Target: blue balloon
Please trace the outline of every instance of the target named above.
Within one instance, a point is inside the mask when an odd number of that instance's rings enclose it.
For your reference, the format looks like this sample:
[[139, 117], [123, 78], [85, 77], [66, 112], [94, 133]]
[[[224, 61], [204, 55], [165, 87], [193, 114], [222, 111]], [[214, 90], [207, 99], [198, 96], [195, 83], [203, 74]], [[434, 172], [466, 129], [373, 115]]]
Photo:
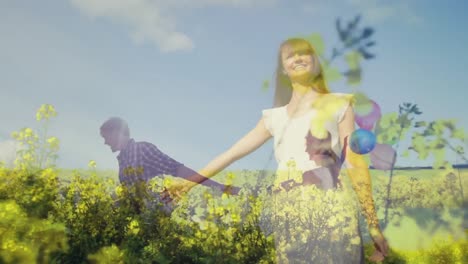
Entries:
[[373, 150], [376, 144], [376, 139], [375, 135], [371, 131], [364, 129], [357, 129], [352, 133], [349, 141], [350, 147], [352, 151], [358, 154], [366, 154]]

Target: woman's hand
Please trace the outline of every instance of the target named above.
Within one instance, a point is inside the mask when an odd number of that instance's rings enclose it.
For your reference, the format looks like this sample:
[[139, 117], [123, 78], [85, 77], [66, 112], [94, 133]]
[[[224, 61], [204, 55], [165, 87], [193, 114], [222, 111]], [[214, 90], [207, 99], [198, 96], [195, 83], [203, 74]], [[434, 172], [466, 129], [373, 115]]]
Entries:
[[[172, 182], [169, 186], [166, 187], [162, 195], [164, 197], [169, 197], [177, 201], [179, 200], [186, 194], [195, 186], [198, 184], [193, 182], [183, 180], [179, 180], [179, 181]], [[220, 185], [220, 190], [224, 193], [231, 195], [238, 195], [240, 188], [235, 186], [229, 185]]]
[[389, 248], [388, 243], [380, 230], [381, 229], [374, 228], [370, 230], [370, 234], [375, 246], [376, 250], [373, 255], [374, 257], [374, 254], [376, 258], [380, 257], [376, 253], [377, 251], [384, 257], [388, 255]]
[[170, 197], [175, 200], [177, 201], [179, 200], [193, 188], [193, 187], [197, 184], [192, 182], [184, 180], [179, 180], [172, 182], [169, 186], [165, 187], [164, 191], [162, 194], [163, 197]]
[[229, 185], [224, 185], [223, 193], [229, 194], [232, 195], [238, 195], [240, 190], [240, 188], [235, 186]]
[[369, 257], [369, 261], [374, 262], [382, 262], [384, 259], [385, 258], [380, 251], [376, 250], [375, 250], [373, 254]]

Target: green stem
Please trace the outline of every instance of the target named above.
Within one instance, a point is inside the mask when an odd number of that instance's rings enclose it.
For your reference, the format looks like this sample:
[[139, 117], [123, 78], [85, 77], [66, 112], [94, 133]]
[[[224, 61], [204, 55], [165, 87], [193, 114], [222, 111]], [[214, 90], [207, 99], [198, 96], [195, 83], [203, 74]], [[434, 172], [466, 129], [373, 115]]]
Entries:
[[456, 150], [446, 139], [442, 138], [443, 142], [453, 151], [466, 163], [468, 163], [468, 159]]
[[[460, 153], [452, 146], [448, 140], [444, 139], [442, 139], [443, 141], [449, 148], [450, 149], [456, 153], [461, 159], [465, 161], [465, 163], [468, 163], [468, 159], [465, 157]], [[462, 183], [459, 168], [458, 170], [458, 175], [460, 190], [461, 194], [461, 198], [462, 206], [466, 205], [465, 204], [465, 199], [463, 187]]]
[[[387, 186], [387, 195], [385, 207], [384, 220], [384, 224], [383, 229], [385, 229], [388, 224], [388, 211], [390, 204], [390, 194], [392, 181], [393, 177], [393, 173], [396, 162], [397, 161], [395, 161], [392, 166], [390, 171], [389, 182]], [[398, 139], [395, 149], [395, 153], [397, 153], [397, 149], [398, 149], [404, 127], [405, 126], [401, 126], [401, 128], [399, 132]], [[402, 115], [398, 116], [401, 117], [401, 116]]]
[[43, 144], [39, 144], [40, 149], [39, 164], [39, 169], [42, 169], [43, 161], [45, 155], [44, 154], [44, 149], [46, 148], [47, 136], [48, 124], [46, 121], [44, 124], [44, 130], [42, 142], [41, 143]]

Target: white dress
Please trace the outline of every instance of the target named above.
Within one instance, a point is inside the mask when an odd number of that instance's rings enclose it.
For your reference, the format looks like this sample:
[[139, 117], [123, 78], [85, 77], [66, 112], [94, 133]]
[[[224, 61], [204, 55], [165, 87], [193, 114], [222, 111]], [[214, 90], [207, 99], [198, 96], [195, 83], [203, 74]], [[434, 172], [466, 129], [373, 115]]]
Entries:
[[[338, 129], [338, 125], [350, 103], [350, 96], [346, 94], [335, 93], [324, 95], [320, 103], [301, 116], [290, 118], [287, 112], [286, 106], [262, 110], [265, 125], [274, 138], [274, 152], [278, 167], [275, 177], [271, 199], [265, 205], [270, 206], [269, 210], [272, 230], [275, 237], [276, 259], [277, 263], [362, 263], [362, 247], [358, 225], [357, 213], [355, 203], [349, 192], [345, 192], [341, 186], [338, 177], [342, 157]], [[314, 184], [302, 185], [305, 175], [312, 175]], [[312, 136], [311, 130], [324, 132], [319, 137]], [[320, 127], [324, 129], [313, 130]], [[295, 187], [287, 187], [296, 184]]]

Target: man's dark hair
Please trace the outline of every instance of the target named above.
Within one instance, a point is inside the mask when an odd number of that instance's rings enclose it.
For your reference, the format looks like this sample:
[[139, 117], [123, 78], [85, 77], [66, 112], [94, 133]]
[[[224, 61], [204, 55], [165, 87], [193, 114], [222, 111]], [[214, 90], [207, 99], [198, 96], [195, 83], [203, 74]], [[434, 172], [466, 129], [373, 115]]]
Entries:
[[121, 133], [126, 136], [129, 136], [130, 132], [129, 133], [129, 128], [127, 122], [121, 118], [117, 117], [111, 117], [101, 125], [100, 129], [101, 133], [107, 133], [115, 131], [117, 131]]

